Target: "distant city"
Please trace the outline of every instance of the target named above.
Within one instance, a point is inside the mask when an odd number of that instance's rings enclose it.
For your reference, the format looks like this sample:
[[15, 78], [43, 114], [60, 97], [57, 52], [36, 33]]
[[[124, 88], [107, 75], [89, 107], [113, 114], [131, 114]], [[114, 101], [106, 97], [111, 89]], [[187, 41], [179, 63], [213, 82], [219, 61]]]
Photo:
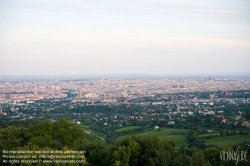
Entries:
[[62, 99], [67, 98], [75, 102], [77, 101], [81, 102], [105, 104], [123, 104], [119, 102], [119, 98], [125, 98], [126, 100], [130, 100], [135, 98], [149, 96], [159, 94], [169, 94], [181, 92], [193, 92], [216, 91], [220, 90], [225, 91], [250, 90], [250, 77], [229, 77], [219, 78], [208, 76], [209, 77], [197, 78], [176, 78], [178, 79], [170, 78], [142, 78], [136, 79], [132, 77], [127, 79], [120, 78], [116, 78], [107, 79], [109, 78], [88, 79], [54, 80], [18, 81], [4, 81], [0, 82], [0, 103], [17, 102], [32, 102], [45, 99]]
[[[118, 99], [123, 98], [130, 100], [135, 98], [149, 96], [159, 94], [165, 94], [183, 92], [193, 92], [216, 91], [220, 90], [225, 91], [250, 90], [250, 77], [246, 77], [238, 78], [234, 77], [222, 78], [217, 78], [210, 76], [203, 78], [188, 78], [170, 79], [166, 78], [134, 79], [91, 79], [69, 80], [25, 81], [6, 81], [0, 83], [0, 103], [17, 102], [32, 102], [37, 100], [50, 99], [59, 99], [68, 98], [74, 101], [93, 103], [97, 102], [100, 104], [121, 104]], [[69, 98], [67, 94], [71, 94]]]

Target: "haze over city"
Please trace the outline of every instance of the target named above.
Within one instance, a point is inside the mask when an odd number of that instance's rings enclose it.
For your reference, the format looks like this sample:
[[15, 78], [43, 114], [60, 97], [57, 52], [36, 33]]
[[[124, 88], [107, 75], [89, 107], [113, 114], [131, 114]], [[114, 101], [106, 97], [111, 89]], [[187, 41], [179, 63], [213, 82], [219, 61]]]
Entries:
[[246, 0], [200, 1], [193, 0], [189, 1], [181, 0], [170, 1], [166, 0], [135, 0], [117, 1], [111, 0], [101, 1], [97, 0], [67, 1], [63, 0], [57, 1], [46, 0], [42, 1], [26, 0], [28, 1], [0, 1], [0, 75], [92, 75], [115, 74], [154, 74], [161, 75], [237, 73], [250, 73], [250, 67], [250, 2]]

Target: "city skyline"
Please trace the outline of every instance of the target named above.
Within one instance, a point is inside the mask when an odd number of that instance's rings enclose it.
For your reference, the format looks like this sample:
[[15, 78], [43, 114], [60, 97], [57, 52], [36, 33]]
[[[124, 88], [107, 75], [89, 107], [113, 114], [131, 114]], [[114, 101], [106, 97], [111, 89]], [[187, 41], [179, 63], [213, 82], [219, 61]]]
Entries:
[[235, 73], [250, 73], [250, 2], [243, 0], [235, 1], [231, 0], [227, 1], [188, 1], [180, 0], [174, 1], [164, 0], [130, 0], [119, 2], [111, 0], [103, 1], [96, 0], [92, 1], [28, 1], [0, 1], [0, 75], [89, 75], [130, 74], [173, 75], [209, 75]]

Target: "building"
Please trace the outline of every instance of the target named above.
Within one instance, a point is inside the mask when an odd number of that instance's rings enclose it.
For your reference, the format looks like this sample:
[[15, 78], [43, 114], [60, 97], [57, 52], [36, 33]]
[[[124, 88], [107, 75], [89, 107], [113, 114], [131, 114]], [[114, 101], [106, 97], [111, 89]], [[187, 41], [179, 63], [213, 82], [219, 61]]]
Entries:
[[168, 125], [174, 125], [176, 123], [174, 121], [170, 121], [169, 123], [168, 121]]
[[4, 112], [2, 112], [2, 108], [0, 108], [0, 115], [8, 115]]
[[159, 126], [155, 125], [154, 129], [159, 129]]

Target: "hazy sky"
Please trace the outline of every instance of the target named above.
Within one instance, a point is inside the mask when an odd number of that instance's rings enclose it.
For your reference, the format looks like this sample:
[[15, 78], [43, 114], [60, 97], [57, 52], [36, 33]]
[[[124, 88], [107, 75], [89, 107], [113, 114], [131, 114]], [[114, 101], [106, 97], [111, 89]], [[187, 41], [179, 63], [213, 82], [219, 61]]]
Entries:
[[231, 72], [250, 72], [250, 0], [148, 0], [49, 0], [0, 0], [0, 75], [77, 75], [110, 74], [209, 74]]

